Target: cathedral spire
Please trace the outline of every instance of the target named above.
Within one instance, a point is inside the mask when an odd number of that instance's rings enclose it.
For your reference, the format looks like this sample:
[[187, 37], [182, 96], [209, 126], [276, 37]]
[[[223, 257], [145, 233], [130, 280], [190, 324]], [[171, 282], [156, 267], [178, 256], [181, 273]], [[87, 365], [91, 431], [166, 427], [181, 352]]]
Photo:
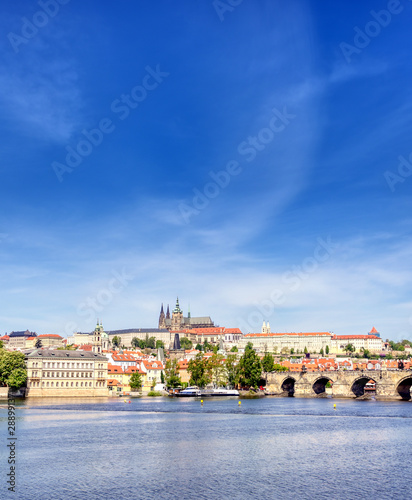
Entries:
[[165, 316], [163, 307], [163, 303], [162, 302], [161, 309], [159, 317], [159, 321], [158, 328], [161, 329], [165, 328]]
[[170, 312], [169, 305], [168, 303], [167, 308], [166, 319], [170, 319]]

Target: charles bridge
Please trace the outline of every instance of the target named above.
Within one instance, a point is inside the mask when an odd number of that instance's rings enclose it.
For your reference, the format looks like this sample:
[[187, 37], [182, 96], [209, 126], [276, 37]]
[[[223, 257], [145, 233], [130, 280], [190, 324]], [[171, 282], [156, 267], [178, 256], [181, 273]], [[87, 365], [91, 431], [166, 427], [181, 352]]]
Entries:
[[326, 395], [326, 385], [329, 381], [332, 386], [332, 397], [339, 398], [357, 398], [365, 396], [365, 385], [371, 380], [375, 382], [375, 399], [394, 399], [407, 401], [411, 399], [412, 370], [367, 370], [361, 371], [339, 370], [336, 371], [271, 372], [263, 375], [267, 379], [266, 390], [268, 394], [301, 397], [322, 397]]

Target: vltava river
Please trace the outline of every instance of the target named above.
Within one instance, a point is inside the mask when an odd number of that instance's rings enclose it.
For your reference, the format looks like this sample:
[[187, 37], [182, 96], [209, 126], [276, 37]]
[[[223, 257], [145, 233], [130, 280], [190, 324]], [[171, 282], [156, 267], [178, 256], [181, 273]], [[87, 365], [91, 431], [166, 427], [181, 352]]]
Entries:
[[410, 459], [412, 447], [412, 404], [407, 402], [385, 402], [321, 399], [267, 398], [259, 400], [241, 400], [240, 408], [237, 399], [204, 400], [203, 407], [199, 400], [184, 400], [165, 398], [132, 399], [129, 404], [120, 399], [83, 400], [28, 400], [17, 406], [16, 493], [7, 492], [7, 443], [6, 409], [1, 409], [1, 498], [32, 500], [199, 499], [359, 499], [411, 498], [412, 490], [412, 468]]

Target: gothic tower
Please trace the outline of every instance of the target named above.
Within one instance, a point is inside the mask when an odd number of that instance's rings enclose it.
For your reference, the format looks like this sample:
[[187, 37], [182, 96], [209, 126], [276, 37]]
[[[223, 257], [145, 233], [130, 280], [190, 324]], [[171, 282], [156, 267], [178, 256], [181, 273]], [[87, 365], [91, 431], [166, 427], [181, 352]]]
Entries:
[[163, 329], [166, 328], [165, 319], [165, 315], [163, 307], [163, 303], [162, 302], [161, 309], [159, 317], [159, 322], [158, 327], [159, 329]]

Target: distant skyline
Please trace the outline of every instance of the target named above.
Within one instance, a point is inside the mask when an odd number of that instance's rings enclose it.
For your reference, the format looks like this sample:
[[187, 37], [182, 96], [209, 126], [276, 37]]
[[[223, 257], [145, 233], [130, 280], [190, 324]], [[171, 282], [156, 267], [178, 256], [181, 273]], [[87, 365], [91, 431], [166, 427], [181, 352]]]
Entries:
[[23, 330], [69, 335], [74, 331], [92, 331], [99, 317], [106, 330], [156, 326], [161, 303], [173, 305], [177, 295], [186, 315], [189, 303], [192, 316], [210, 315], [216, 324], [255, 333], [269, 319], [272, 331], [332, 331], [337, 334], [364, 334], [375, 326], [384, 339], [412, 338], [412, 207], [412, 101], [410, 95], [412, 61], [410, 56], [412, 5], [410, 1], [349, 3], [342, 0], [317, 4], [308, 1], [208, 2], [154, 0], [146, 3], [83, 2], [72, 0], [30, 2], [3, 2], [0, 29], [1, 186], [0, 190], [0, 332]]

